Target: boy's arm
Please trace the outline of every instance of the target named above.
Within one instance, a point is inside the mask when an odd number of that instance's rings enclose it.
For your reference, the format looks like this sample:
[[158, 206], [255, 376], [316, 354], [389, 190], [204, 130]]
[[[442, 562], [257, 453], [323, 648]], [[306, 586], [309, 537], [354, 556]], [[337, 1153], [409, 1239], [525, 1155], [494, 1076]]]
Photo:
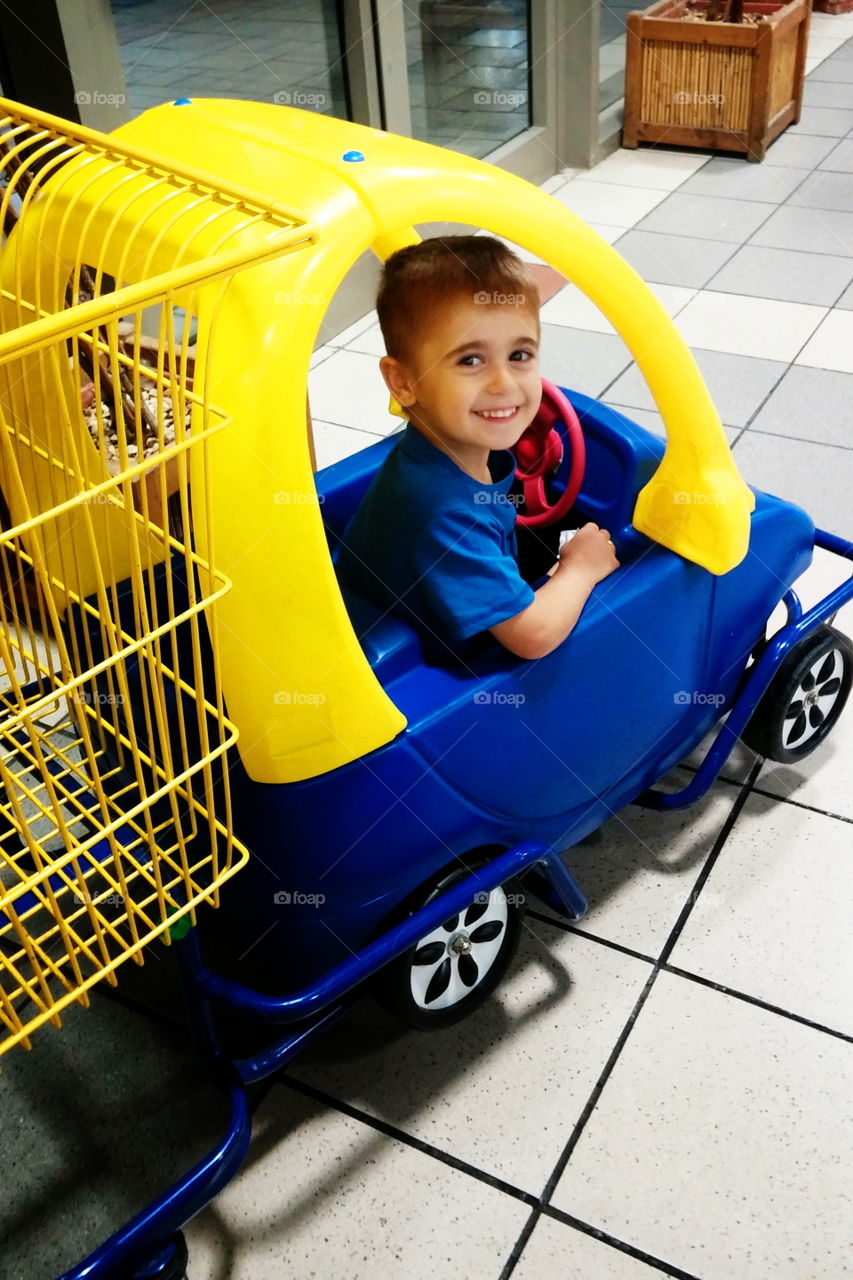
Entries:
[[503, 645], [517, 656], [529, 660], [541, 658], [553, 651], [573, 629], [594, 586], [619, 566], [608, 532], [590, 522], [562, 548], [557, 566], [550, 579], [536, 591], [533, 602], [517, 614], [490, 628], [491, 633]]

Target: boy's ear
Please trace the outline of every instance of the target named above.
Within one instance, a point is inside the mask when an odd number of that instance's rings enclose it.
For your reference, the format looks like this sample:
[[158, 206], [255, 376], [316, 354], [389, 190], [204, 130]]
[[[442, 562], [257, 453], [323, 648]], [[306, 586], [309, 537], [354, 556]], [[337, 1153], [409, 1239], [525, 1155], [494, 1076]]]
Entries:
[[395, 357], [385, 356], [380, 359], [380, 370], [391, 394], [398, 403], [405, 409], [416, 402], [415, 380], [413, 376], [402, 362]]

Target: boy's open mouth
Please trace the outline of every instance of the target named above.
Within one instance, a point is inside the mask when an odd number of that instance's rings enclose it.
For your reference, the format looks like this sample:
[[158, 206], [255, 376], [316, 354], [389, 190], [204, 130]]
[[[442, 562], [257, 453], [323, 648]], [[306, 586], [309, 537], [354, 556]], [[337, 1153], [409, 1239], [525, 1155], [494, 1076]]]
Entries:
[[513, 416], [518, 410], [519, 406], [513, 406], [508, 408], [500, 409], [473, 411], [479, 416], [491, 421], [499, 421], [507, 419]]

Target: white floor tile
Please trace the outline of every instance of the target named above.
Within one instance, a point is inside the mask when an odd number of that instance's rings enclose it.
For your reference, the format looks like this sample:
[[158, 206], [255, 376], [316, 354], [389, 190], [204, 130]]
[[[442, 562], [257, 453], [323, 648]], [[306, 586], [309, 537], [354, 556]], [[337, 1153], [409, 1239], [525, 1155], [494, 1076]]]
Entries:
[[[556, 324], [584, 329], [595, 332], [612, 334], [616, 332], [601, 310], [576, 286], [569, 285], [564, 288], [543, 306], [541, 316], [543, 323]], [[652, 283], [649, 288], [663, 305], [668, 315], [673, 316], [679, 314], [695, 295], [697, 291], [677, 286]]]
[[633, 187], [576, 178], [556, 194], [556, 199], [585, 220], [625, 228], [630, 227], [644, 217], [667, 196], [666, 190], [637, 189]]
[[783, 361], [792, 361], [827, 313], [827, 308], [806, 304], [792, 303], [703, 290], [678, 314], [678, 327], [689, 346]]
[[540, 189], [544, 191], [548, 194], [553, 194], [579, 173], [580, 171], [576, 169], [565, 169], [549, 178], [544, 182], [540, 184]]
[[[373, 1028], [367, 1020], [370, 1011], [355, 1011], [353, 1019], [311, 1057], [294, 1062], [291, 1074], [478, 1168], [539, 1195], [648, 976], [649, 964], [528, 917], [518, 957], [489, 1004], [464, 1021], [446, 1031], [397, 1033], [375, 1011]], [[525, 1063], [526, 1083], [520, 1087], [519, 1064]]]
[[[627, 806], [579, 845], [565, 852], [564, 859], [587, 897], [591, 909], [578, 927], [590, 934], [655, 957], [659, 955], [684, 906], [737, 796], [734, 787], [719, 783], [700, 802], [686, 810], [662, 812]], [[678, 769], [668, 777], [666, 790], [676, 790], [688, 784], [694, 775]]]
[[360, 352], [373, 356], [378, 359], [386, 355], [386, 350], [380, 327], [377, 323], [362, 330], [359, 334], [348, 341], [345, 345], [347, 350]]
[[836, 310], [827, 315], [796, 359], [796, 363], [821, 368], [853, 373], [853, 312], [844, 310]]
[[339, 1113], [303, 1099], [289, 1090], [275, 1087], [258, 1112], [254, 1145], [243, 1170], [210, 1207], [186, 1228], [194, 1280], [281, 1280], [285, 1277], [344, 1277], [348, 1280], [372, 1280], [376, 1276], [431, 1280], [439, 1273], [497, 1276], [529, 1213], [527, 1206], [462, 1173]]
[[309, 397], [312, 415], [321, 421], [355, 428], [385, 435], [399, 427], [400, 419], [388, 413], [389, 395], [374, 357], [353, 351], [338, 350], [309, 375]]
[[329, 340], [328, 345], [336, 347], [346, 347], [357, 337], [376, 323], [376, 310], [371, 310], [359, 319]]
[[853, 1035], [853, 932], [850, 928], [849, 912], [851, 825], [773, 798], [751, 795], [745, 805], [716, 862], [669, 960], [674, 966], [846, 1034]]
[[590, 221], [588, 225], [594, 230], [609, 244], [613, 244], [630, 228], [626, 226], [624, 227], [611, 226], [593, 221]]
[[620, 185], [635, 188], [672, 191], [704, 165], [709, 157], [704, 154], [691, 154], [648, 149], [627, 150], [623, 148], [613, 153], [584, 175], [586, 180]]
[[353, 428], [312, 419], [312, 423], [317, 469], [320, 470], [356, 453], [382, 438], [381, 435], [369, 433]]
[[665, 972], [655, 984], [554, 1195], [555, 1206], [703, 1280], [805, 1280], [836, 1280], [848, 1269], [851, 1253], [849, 1189], [853, 1180], [853, 1060], [848, 1043]]
[[660, 1280], [662, 1272], [605, 1243], [552, 1218], [542, 1216], [538, 1221], [515, 1269], [512, 1274], [513, 1280]]
[[310, 364], [312, 370], [334, 353], [337, 348], [329, 344], [326, 344], [315, 349], [311, 355]]

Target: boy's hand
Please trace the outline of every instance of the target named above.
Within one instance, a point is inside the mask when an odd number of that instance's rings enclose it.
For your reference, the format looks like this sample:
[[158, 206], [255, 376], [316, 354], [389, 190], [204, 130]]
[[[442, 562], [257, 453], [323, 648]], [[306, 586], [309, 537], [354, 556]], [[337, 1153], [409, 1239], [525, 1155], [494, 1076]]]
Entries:
[[585, 525], [568, 541], [560, 549], [558, 569], [571, 569], [588, 580], [591, 588], [619, 567], [614, 545], [607, 530], [601, 529], [594, 523], [590, 522]]
[[517, 656], [529, 660], [545, 657], [555, 649], [573, 629], [594, 586], [619, 566], [614, 546], [607, 530], [601, 529], [594, 523], [588, 523], [561, 547], [559, 559], [547, 583], [543, 583], [536, 591], [533, 602], [516, 615], [490, 628], [496, 639]]

